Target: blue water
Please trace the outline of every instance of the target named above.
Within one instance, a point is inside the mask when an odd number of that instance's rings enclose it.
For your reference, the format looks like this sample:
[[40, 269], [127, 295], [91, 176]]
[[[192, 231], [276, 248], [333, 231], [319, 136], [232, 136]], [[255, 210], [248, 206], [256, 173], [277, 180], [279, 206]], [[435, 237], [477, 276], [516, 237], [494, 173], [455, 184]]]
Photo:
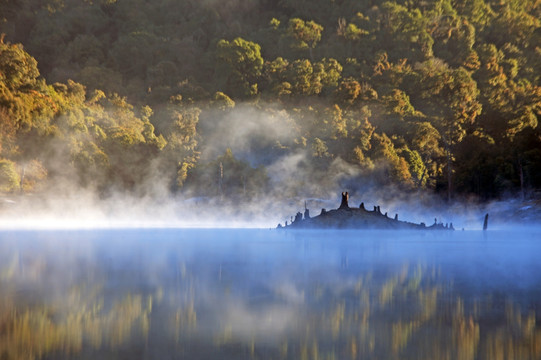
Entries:
[[359, 231], [296, 231], [229, 229], [131, 229], [127, 230], [63, 231], [0, 231], [0, 358], [91, 359], [95, 358], [188, 359], [482, 359], [504, 358], [541, 359], [541, 230], [425, 232]]

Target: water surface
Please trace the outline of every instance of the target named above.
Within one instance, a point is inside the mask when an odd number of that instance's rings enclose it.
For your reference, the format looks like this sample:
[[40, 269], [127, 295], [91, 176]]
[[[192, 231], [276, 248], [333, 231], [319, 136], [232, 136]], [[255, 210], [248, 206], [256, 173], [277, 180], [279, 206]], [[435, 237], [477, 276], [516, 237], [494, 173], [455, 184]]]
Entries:
[[541, 359], [541, 230], [467, 232], [318, 231], [132, 229], [128, 230], [64, 231], [0, 231], [0, 359], [499, 359]]

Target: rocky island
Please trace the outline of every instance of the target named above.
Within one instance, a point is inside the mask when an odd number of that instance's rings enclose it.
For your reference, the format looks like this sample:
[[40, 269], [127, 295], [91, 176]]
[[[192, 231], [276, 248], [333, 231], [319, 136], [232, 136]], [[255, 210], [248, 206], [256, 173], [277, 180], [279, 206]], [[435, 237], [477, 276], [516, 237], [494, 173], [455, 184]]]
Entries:
[[347, 229], [380, 229], [403, 230], [411, 229], [424, 230], [454, 230], [452, 223], [448, 224], [438, 223], [436, 218], [433, 225], [427, 226], [423, 223], [419, 224], [398, 220], [398, 213], [392, 218], [388, 217], [387, 211], [384, 215], [379, 206], [374, 206], [374, 210], [367, 210], [362, 202], [358, 208], [353, 208], [349, 206], [349, 196], [348, 192], [343, 192], [340, 206], [338, 209], [330, 210], [322, 209], [320, 215], [314, 217], [310, 217], [309, 210], [305, 207], [304, 215], [299, 211], [289, 224], [286, 220], [285, 227], [278, 223], [278, 228], [283, 229], [324, 229], [328, 228]]

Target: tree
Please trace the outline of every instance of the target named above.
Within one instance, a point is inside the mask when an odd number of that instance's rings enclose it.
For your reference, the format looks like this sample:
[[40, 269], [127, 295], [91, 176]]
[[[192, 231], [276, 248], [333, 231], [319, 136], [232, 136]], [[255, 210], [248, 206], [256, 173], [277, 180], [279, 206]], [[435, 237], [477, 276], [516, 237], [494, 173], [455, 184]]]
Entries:
[[335, 92], [336, 100], [341, 103], [346, 104], [352, 105], [357, 98], [358, 98], [361, 93], [361, 86], [357, 80], [352, 77], [347, 78], [342, 80], [339, 85]]
[[[536, 0], [423, 0], [323, 1], [292, 0], [234, 1], [218, 8], [205, 1], [150, 1], [0, 0], [0, 27], [9, 40], [22, 42], [25, 46], [0, 42], [0, 158], [13, 162], [24, 187], [38, 189], [40, 184], [64, 183], [56, 179], [77, 179], [81, 185], [98, 186], [104, 195], [111, 187], [137, 192], [142, 181], [158, 171], [174, 192], [185, 188], [187, 182], [197, 182], [196, 169], [212, 161], [199, 159], [199, 154], [214, 138], [217, 122], [245, 108], [245, 99], [256, 109], [247, 116], [266, 114], [263, 126], [276, 127], [283, 136], [269, 141], [268, 134], [250, 140], [258, 145], [250, 161], [270, 163], [276, 158], [314, 150], [303, 166], [323, 173], [339, 159], [363, 166], [363, 174], [374, 174], [386, 184], [385, 173], [395, 182], [448, 191], [449, 198], [454, 192], [469, 193], [488, 199], [505, 191], [526, 193], [537, 186], [539, 119], [541, 112], [541, 12]], [[237, 121], [231, 133], [243, 133]], [[468, 156], [478, 147], [478, 156]], [[380, 158], [388, 165], [378, 166]]]
[[423, 182], [426, 182], [427, 187], [434, 188], [436, 184], [436, 180], [442, 175], [442, 168], [445, 163], [445, 149], [442, 147], [441, 136], [437, 129], [428, 121], [414, 121], [407, 124], [405, 135], [406, 140], [412, 150], [417, 152], [420, 156], [425, 166], [426, 172], [423, 176]]
[[476, 39], [476, 28], [466, 20], [458, 18], [444, 17], [434, 30], [432, 35], [435, 41], [434, 52], [436, 56], [446, 61], [451, 65], [455, 67], [463, 65], [467, 65], [471, 67], [474, 60], [470, 58], [473, 56], [473, 49]]
[[325, 58], [320, 62], [318, 63], [321, 70], [319, 71], [316, 70], [316, 73], [320, 73], [321, 82], [323, 87], [336, 88], [340, 79], [343, 68], [341, 64], [335, 59], [331, 58]]
[[164, 131], [167, 145], [164, 149], [164, 158], [162, 166], [164, 173], [169, 175], [173, 180], [172, 185], [172, 189], [177, 190], [182, 188], [188, 176], [189, 171], [194, 168], [199, 157], [199, 153], [196, 149], [198, 143], [197, 139], [198, 135], [197, 130], [201, 110], [197, 107], [179, 103], [171, 102], [164, 111], [159, 116], [165, 119]]
[[311, 147], [312, 152], [312, 156], [316, 158], [320, 158], [329, 157], [330, 155], [328, 152], [328, 148], [326, 144], [322, 139], [318, 138], [314, 138]]
[[48, 174], [47, 170], [42, 163], [38, 160], [34, 159], [20, 166], [20, 190], [26, 193], [33, 192], [39, 190], [39, 186], [43, 184], [46, 179]]
[[408, 187], [413, 186], [413, 182], [407, 161], [402, 157], [399, 154], [392, 141], [385, 133], [381, 134], [374, 133], [373, 138], [373, 158], [379, 161], [380, 163], [382, 173], [378, 180], [385, 184], [389, 179], [396, 184]]
[[311, 61], [314, 61], [313, 54], [313, 50], [317, 44], [321, 39], [321, 34], [324, 27], [312, 21], [307, 21], [297, 18], [293, 18], [289, 20], [286, 35], [293, 40], [292, 47], [294, 48], [303, 50], [308, 49]]
[[496, 139], [507, 138], [511, 140], [518, 133], [528, 127], [536, 128], [538, 124], [537, 117], [541, 110], [541, 87], [532, 84], [524, 79], [516, 81], [512, 78], [516, 77], [514, 66], [505, 66], [516, 62], [509, 62], [504, 53], [493, 45], [484, 45], [479, 48], [481, 67], [475, 75], [481, 91], [481, 99], [486, 109], [485, 115], [480, 117], [480, 122], [490, 135]]
[[347, 124], [342, 111], [338, 105], [334, 105], [330, 108], [326, 109], [325, 116], [328, 120], [327, 119], [330, 129], [330, 138], [334, 140], [343, 139], [347, 137], [348, 133]]
[[426, 173], [427, 173], [427, 169], [422, 159], [420, 154], [415, 150], [411, 150], [405, 145], [399, 152], [400, 156], [405, 160], [408, 166], [409, 173], [411, 174], [411, 179], [415, 187], [420, 188], [425, 186], [427, 182], [427, 178]]
[[268, 90], [272, 95], [280, 97], [286, 95], [291, 95], [291, 83], [288, 82], [288, 74], [289, 62], [281, 57], [279, 57], [274, 60], [266, 62], [264, 66], [264, 86], [262, 90]]
[[255, 96], [258, 92], [258, 83], [263, 67], [264, 60], [261, 55], [261, 49], [258, 44], [245, 40], [239, 37], [230, 42], [223, 39], [219, 41], [217, 45], [216, 56], [218, 63], [218, 74], [222, 79], [222, 83], [223, 89], [228, 93], [241, 97]]
[[216, 92], [214, 96], [214, 100], [213, 105], [219, 108], [220, 110], [224, 111], [235, 108], [235, 102], [229, 97], [225, 94], [221, 92]]
[[[337, 87], [341, 76], [342, 66], [334, 59], [324, 59], [320, 62], [313, 63], [307, 59], [299, 59], [294, 61], [290, 64], [286, 64], [286, 69], [285, 73], [275, 71], [274, 74], [278, 75], [279, 79], [272, 81], [283, 89], [284, 83], [288, 82], [292, 94], [297, 95], [316, 95], [321, 93], [324, 88], [332, 89]], [[279, 81], [283, 79], [284, 81]]]
[[470, 73], [463, 68], [451, 69], [442, 61], [430, 60], [415, 67], [418, 75], [415, 86], [419, 89], [411, 103], [423, 113], [440, 134], [446, 152], [447, 162], [447, 183], [448, 199], [451, 200], [452, 194], [452, 165], [454, 160], [453, 147], [462, 141], [466, 133], [467, 127], [472, 125], [481, 112], [482, 106], [478, 99], [479, 91], [476, 83], [472, 78]]
[[29, 90], [34, 87], [40, 74], [37, 67], [37, 61], [25, 51], [21, 44], [4, 44], [3, 39], [0, 43], [0, 80], [11, 90]]
[[288, 73], [287, 77], [288, 81], [291, 85], [292, 94], [299, 95], [312, 95], [321, 93], [322, 85], [319, 78], [314, 73], [314, 69], [309, 59], [299, 59], [292, 62], [288, 69]]
[[369, 32], [365, 30], [359, 28], [353, 23], [347, 24], [344, 18], [339, 18], [339, 26], [337, 31], [337, 35], [342, 37], [347, 40], [352, 41], [358, 41], [364, 36], [369, 34]]
[[9, 160], [4, 159], [0, 159], [0, 192], [13, 192], [20, 189], [20, 179], [19, 175], [16, 170], [14, 162]]
[[380, 22], [381, 23], [380, 36], [381, 45], [386, 49], [392, 50], [389, 54], [392, 61], [407, 57], [412, 62], [425, 60], [432, 55], [432, 51], [431, 47], [433, 43], [431, 36], [426, 32], [427, 18], [424, 17], [419, 9], [409, 10], [405, 7], [397, 4], [394, 2], [386, 1], [381, 5]]

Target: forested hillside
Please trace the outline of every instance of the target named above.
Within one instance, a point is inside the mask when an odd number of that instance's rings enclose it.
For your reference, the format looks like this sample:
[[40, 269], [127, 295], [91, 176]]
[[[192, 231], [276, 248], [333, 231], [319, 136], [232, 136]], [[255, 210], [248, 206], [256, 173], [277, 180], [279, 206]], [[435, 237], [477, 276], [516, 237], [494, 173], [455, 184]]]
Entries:
[[38, 193], [69, 183], [98, 191], [104, 197], [119, 191], [147, 197], [161, 191], [197, 196], [250, 200], [263, 196], [321, 196], [334, 189], [397, 188], [404, 192], [429, 191], [447, 199], [467, 197], [485, 200], [506, 196], [531, 197], [541, 188], [541, 128], [538, 123], [541, 112], [541, 3], [537, 0], [279, 0], [150, 0], [0, 0], [0, 126], [0, 191], [7, 193]]

